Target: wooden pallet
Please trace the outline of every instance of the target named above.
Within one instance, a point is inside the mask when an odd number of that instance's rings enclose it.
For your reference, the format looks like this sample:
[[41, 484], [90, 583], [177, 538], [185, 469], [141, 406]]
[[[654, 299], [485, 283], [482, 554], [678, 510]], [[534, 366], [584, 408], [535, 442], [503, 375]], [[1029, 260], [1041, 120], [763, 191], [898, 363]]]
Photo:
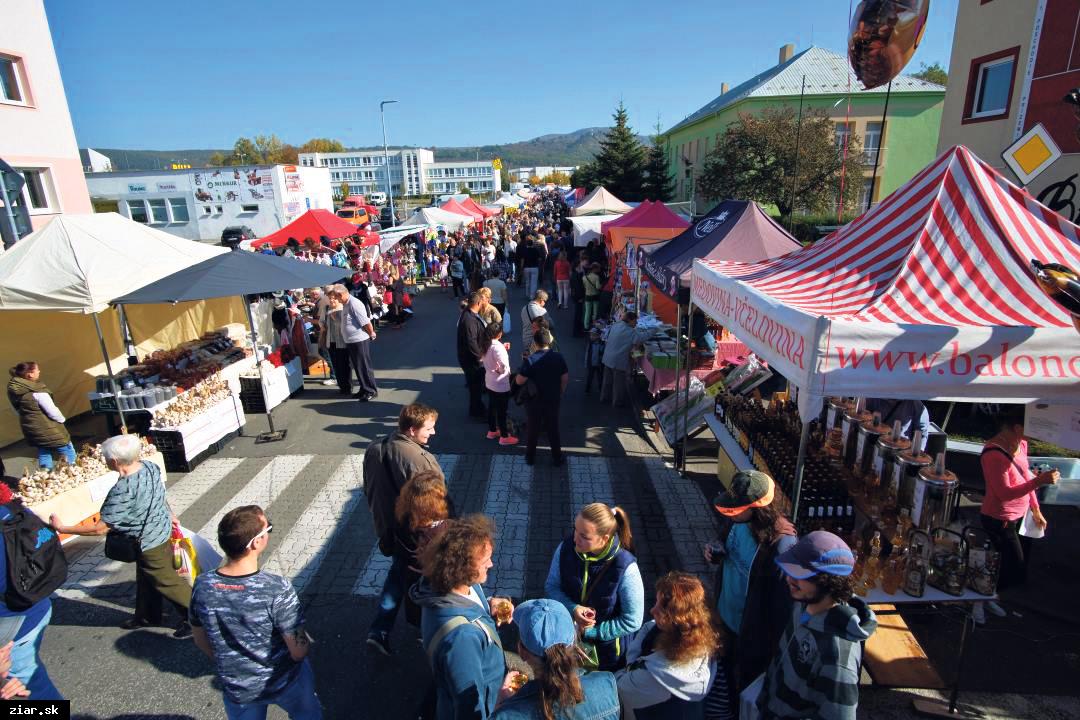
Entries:
[[892, 687], [940, 689], [946, 686], [919, 643], [894, 605], [879, 604], [872, 606], [877, 616], [878, 628], [865, 644], [864, 653], [864, 665], [876, 685]]

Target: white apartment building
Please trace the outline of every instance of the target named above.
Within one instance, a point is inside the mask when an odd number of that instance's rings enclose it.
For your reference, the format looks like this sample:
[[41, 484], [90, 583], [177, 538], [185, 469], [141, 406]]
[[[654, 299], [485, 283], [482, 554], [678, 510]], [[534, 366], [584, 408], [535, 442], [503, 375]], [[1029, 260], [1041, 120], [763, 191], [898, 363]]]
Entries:
[[455, 162], [436, 162], [432, 150], [417, 148], [389, 150], [389, 168], [384, 152], [376, 150], [362, 150], [339, 153], [300, 153], [299, 160], [302, 167], [325, 167], [329, 169], [334, 196], [339, 198], [341, 183], [348, 183], [350, 192], [368, 194], [375, 191], [387, 192], [387, 173], [394, 196], [404, 196], [451, 193], [456, 193], [463, 184], [476, 193], [498, 192], [501, 188], [500, 175], [494, 168], [491, 160]]
[[302, 167], [291, 165], [253, 165], [247, 166], [198, 168], [179, 170], [126, 171], [86, 174], [86, 181], [94, 200], [117, 201], [119, 213], [137, 222], [144, 223], [178, 236], [194, 240], [219, 240], [223, 229], [232, 226], [248, 226], [258, 238], [272, 233], [311, 209], [333, 210], [329, 171], [324, 168]]
[[535, 166], [531, 167], [524, 167], [509, 169], [508, 172], [512, 182], [528, 183], [530, 178], [534, 176], [542, 178], [554, 172], [561, 172], [571, 176], [576, 170], [578, 166]]

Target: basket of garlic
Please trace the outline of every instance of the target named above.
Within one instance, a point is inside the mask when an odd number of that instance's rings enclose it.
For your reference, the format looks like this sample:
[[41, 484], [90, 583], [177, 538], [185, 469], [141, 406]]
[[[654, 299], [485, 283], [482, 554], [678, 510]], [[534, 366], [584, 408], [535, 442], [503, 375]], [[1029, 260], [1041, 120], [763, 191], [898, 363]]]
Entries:
[[155, 413], [151, 424], [150, 437], [162, 452], [168, 471], [188, 472], [208, 454], [216, 451], [220, 442], [234, 433], [245, 423], [244, 413], [239, 400], [226, 380], [217, 374], [181, 394], [177, 398]]
[[[106, 495], [118, 479], [118, 473], [108, 470], [101, 452], [101, 446], [85, 444], [77, 455], [75, 463], [57, 462], [52, 470], [39, 469], [32, 472], [27, 468], [20, 479], [17, 494], [30, 509], [47, 522], [51, 514], [57, 514], [65, 524], [77, 524], [95, 515], [100, 509]], [[165, 481], [164, 457], [147, 437], [142, 437], [141, 459], [154, 462], [162, 468], [162, 481]]]

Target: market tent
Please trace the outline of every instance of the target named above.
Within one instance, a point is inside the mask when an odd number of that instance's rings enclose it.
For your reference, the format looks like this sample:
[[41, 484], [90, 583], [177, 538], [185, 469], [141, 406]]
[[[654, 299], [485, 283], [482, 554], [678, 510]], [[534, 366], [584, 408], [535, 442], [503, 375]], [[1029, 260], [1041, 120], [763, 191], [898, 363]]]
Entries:
[[574, 245], [578, 247], [585, 247], [592, 239], [603, 241], [603, 237], [601, 233], [601, 227], [603, 223], [619, 217], [618, 215], [595, 215], [597, 216], [575, 217], [568, 218], [571, 223], [574, 241]]
[[514, 208], [518, 208], [525, 204], [525, 200], [518, 196], [510, 194], [503, 194], [494, 200], [494, 204], [504, 207]]
[[113, 298], [180, 269], [216, 255], [227, 253], [227, 249], [184, 239], [130, 220], [115, 213], [61, 215], [39, 230], [22, 239], [0, 257], [0, 310], [23, 310], [95, 313], [105, 310]]
[[441, 227], [450, 232], [458, 230], [474, 222], [474, 218], [470, 215], [457, 214], [440, 209], [440, 208], [418, 208], [409, 218], [404, 221], [403, 225], [427, 225], [435, 227]]
[[598, 186], [571, 211], [572, 216], [581, 216], [611, 214], [621, 214], [629, 212], [632, 208], [614, 196], [602, 186]]
[[441, 205], [440, 209], [444, 211], [460, 215], [465, 215], [470, 217], [477, 221], [481, 221], [484, 217], [482, 213], [468, 209], [456, 200], [452, 199]]
[[311, 209], [277, 231], [264, 237], [251, 240], [247, 244], [252, 247], [261, 247], [267, 244], [274, 248], [284, 246], [290, 237], [302, 244], [307, 237], [317, 242], [322, 235], [334, 240], [360, 233], [360, 227], [349, 223], [325, 209]]
[[993, 402], [1041, 401], [1056, 404], [1080, 404], [1080, 345], [1070, 317], [1046, 297], [1034, 280], [1029, 264], [1031, 259], [1080, 267], [1080, 228], [1044, 206], [961, 145], [950, 150], [870, 211], [812, 246], [779, 258], [751, 264], [696, 259], [693, 267], [692, 302], [739, 337], [751, 349], [800, 388], [800, 408], [804, 421], [815, 415], [824, 396], [853, 396]]
[[635, 247], [668, 240], [677, 236], [688, 228], [689, 223], [671, 211], [661, 202], [645, 201], [632, 210], [616, 219], [603, 223], [602, 232], [611, 250], [616, 253], [623, 251], [632, 238]]
[[482, 217], [486, 218], [498, 214], [494, 211], [483, 207], [477, 204], [472, 198], [467, 196], [464, 200], [460, 201], [460, 205], [467, 210], [470, 210], [476, 213], [480, 213]]
[[232, 252], [214, 257], [181, 270], [114, 299], [114, 304], [128, 305], [134, 304], [173, 303], [229, 296], [248, 295], [294, 288], [319, 287], [337, 282], [348, 274], [347, 270], [294, 259], [258, 253]]
[[[114, 213], [60, 215], [0, 256], [0, 311], [0, 326], [9, 340], [0, 351], [0, 364], [7, 368], [29, 357], [39, 363], [56, 402], [67, 417], [90, 410], [87, 393], [95, 389], [95, 377], [108, 373], [111, 364], [124, 365], [126, 356], [117, 312], [107, 306], [113, 298], [172, 272], [229, 250], [183, 239], [130, 220]], [[156, 314], [151, 324], [155, 337], [173, 337], [194, 326], [200, 333], [236, 319], [236, 304], [220, 303], [207, 315], [202, 308]], [[0, 446], [21, 439], [18, 417], [9, 404], [0, 405]], [[127, 319], [134, 335], [136, 325], [144, 324], [144, 313], [134, 312]], [[93, 320], [79, 315], [94, 314]]]
[[725, 200], [713, 208], [697, 222], [661, 247], [648, 249], [639, 253], [643, 269], [655, 289], [670, 298], [676, 298], [678, 287], [688, 287], [690, 283], [693, 259], [718, 260], [749, 263], [775, 258], [799, 249], [803, 246], [762, 210], [756, 203], [737, 200]]
[[506, 209], [503, 205], [497, 204], [485, 204], [481, 206], [481, 207], [491, 212], [492, 215], [498, 215], [503, 213]]
[[429, 226], [425, 224], [417, 224], [415, 225], [404, 225], [385, 230], [380, 234], [381, 238], [379, 243], [380, 253], [384, 253], [390, 250], [403, 239], [409, 236], [419, 233], [423, 233]]

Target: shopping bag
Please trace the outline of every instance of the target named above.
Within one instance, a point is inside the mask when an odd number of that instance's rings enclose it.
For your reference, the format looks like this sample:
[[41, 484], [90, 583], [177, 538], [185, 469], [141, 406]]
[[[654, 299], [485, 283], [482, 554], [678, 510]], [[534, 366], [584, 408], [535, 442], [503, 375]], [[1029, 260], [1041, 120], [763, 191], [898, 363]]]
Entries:
[[504, 336], [512, 331], [511, 314], [511, 309], [508, 303], [504, 306], [504, 311], [502, 319]]
[[763, 688], [764, 680], [764, 674], [758, 676], [755, 680], [740, 693], [739, 700], [739, 712], [738, 717], [742, 720], [758, 720], [760, 717], [757, 707], [757, 700]]
[[181, 530], [185, 538], [191, 543], [194, 553], [197, 570], [196, 576], [199, 574], [214, 570], [221, 564], [222, 557], [210, 542], [195, 532], [181, 526]]
[[195, 551], [190, 539], [183, 537], [179, 538], [171, 538], [173, 554], [173, 566], [177, 574], [189, 584], [193, 584], [195, 578], [198, 574], [198, 570]]

